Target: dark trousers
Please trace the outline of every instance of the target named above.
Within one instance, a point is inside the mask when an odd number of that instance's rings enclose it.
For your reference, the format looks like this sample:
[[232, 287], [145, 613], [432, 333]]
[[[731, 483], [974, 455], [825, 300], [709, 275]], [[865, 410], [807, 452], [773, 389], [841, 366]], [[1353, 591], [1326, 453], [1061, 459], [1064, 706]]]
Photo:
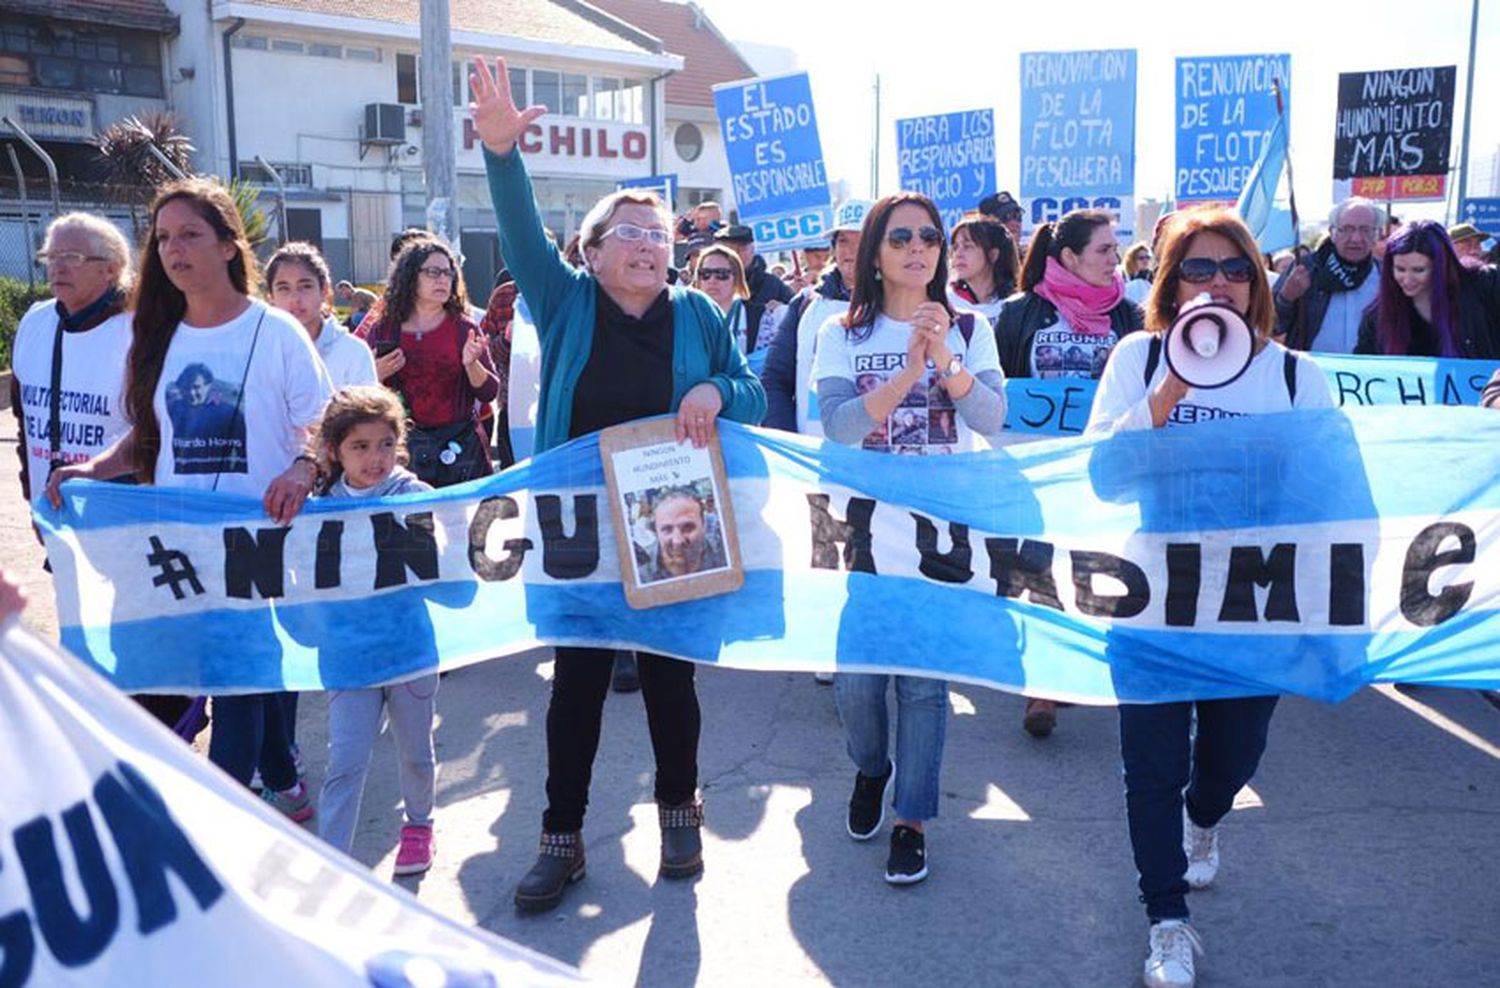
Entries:
[[[555, 651], [554, 673], [547, 719], [548, 775], [546, 786], [548, 806], [543, 818], [544, 831], [557, 833], [581, 830], [586, 809], [593, 765], [599, 742], [603, 705], [610, 688], [615, 651], [610, 649], [559, 647]], [[694, 684], [694, 664], [642, 651], [638, 655], [639, 677], [656, 764], [655, 797], [660, 804], [677, 805], [693, 799], [697, 788], [697, 753], [700, 730], [700, 712]]]
[[242, 785], [248, 786], [254, 771], [258, 765], [265, 787], [279, 791], [292, 788], [297, 780], [294, 762], [291, 757], [282, 704], [275, 693], [230, 696], [218, 696], [213, 699], [212, 730], [209, 752], [210, 760]]
[[[1196, 826], [1213, 827], [1230, 811], [1235, 795], [1253, 776], [1265, 748], [1269, 725], [1279, 697], [1265, 697], [1159, 704], [1121, 704], [1119, 710], [1129, 831], [1143, 901], [1151, 922], [1189, 918], [1182, 816], [1184, 804]], [[1197, 735], [1191, 734], [1194, 708], [1197, 714]]]

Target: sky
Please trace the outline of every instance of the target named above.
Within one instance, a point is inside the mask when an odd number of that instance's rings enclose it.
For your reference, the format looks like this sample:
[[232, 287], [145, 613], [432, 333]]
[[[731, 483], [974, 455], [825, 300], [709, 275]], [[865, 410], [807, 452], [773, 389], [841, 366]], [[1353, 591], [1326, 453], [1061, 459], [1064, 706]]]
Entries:
[[[724, 35], [744, 47], [751, 62], [764, 72], [765, 45], [789, 49], [796, 66], [810, 73], [824, 154], [831, 179], [846, 178], [857, 196], [870, 188], [874, 77], [881, 77], [880, 190], [881, 194], [897, 191], [895, 119], [991, 107], [995, 112], [997, 173], [1000, 187], [1018, 192], [1020, 140], [1020, 52], [1124, 48], [1137, 49], [1136, 200], [1171, 196], [1175, 162], [1175, 59], [1186, 55], [1291, 54], [1291, 153], [1299, 211], [1305, 217], [1323, 215], [1332, 205], [1332, 171], [1337, 79], [1339, 72], [1457, 65], [1453, 162], [1459, 158], [1471, 12], [1471, 0], [1363, 0], [1359, 3], [1271, 0], [1231, 6], [1203, 0], [1131, 3], [1088, 0], [988, 4], [942, 0], [897, 3], [857, 0], [696, 0]], [[1474, 86], [1480, 96], [1472, 122], [1470, 195], [1488, 194], [1500, 132], [1500, 117], [1481, 94], [1500, 92], [1500, 12], [1481, 5]], [[1397, 206], [1399, 215], [1442, 217], [1442, 204]]]

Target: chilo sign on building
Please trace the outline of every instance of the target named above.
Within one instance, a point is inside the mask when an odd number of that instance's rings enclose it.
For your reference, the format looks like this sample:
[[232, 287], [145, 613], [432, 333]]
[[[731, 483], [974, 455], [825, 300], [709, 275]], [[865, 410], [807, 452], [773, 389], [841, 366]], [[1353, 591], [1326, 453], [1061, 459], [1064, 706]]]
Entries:
[[[544, 121], [530, 125], [517, 144], [529, 159], [565, 166], [570, 163], [587, 166], [588, 173], [603, 176], [615, 174], [609, 163], [616, 163], [621, 178], [640, 174], [639, 163], [647, 159], [650, 147], [649, 134], [645, 129], [617, 123], [550, 121]], [[462, 143], [465, 151], [475, 151], [482, 143], [471, 119], [466, 116], [462, 119]]]

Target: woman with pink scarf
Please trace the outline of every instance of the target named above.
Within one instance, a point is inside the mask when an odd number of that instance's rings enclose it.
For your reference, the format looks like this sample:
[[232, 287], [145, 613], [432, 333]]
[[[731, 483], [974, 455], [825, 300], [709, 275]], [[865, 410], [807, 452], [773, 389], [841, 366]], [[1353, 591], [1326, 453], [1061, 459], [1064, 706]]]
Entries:
[[[996, 319], [995, 332], [1003, 372], [1007, 378], [1098, 379], [1114, 346], [1127, 334], [1143, 327], [1142, 311], [1125, 297], [1125, 282], [1119, 270], [1120, 258], [1111, 214], [1097, 210], [1075, 210], [1054, 223], [1043, 224], [1033, 232], [1021, 277], [1019, 294], [1006, 302]], [[1029, 698], [1023, 721], [1024, 729], [1037, 739], [1049, 736], [1056, 725], [1057, 704], [1047, 699]]]

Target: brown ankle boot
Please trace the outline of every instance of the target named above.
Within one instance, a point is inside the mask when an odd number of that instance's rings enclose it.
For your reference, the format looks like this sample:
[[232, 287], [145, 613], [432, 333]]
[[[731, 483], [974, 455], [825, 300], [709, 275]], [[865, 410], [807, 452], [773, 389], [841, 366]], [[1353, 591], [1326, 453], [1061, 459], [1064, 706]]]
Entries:
[[660, 876], [670, 879], [690, 878], [702, 872], [703, 867], [701, 831], [703, 820], [703, 803], [697, 799], [674, 806], [658, 804], [661, 832], [661, 853]]
[[585, 856], [580, 831], [563, 833], [542, 833], [537, 861], [516, 888], [514, 900], [517, 907], [527, 912], [540, 912], [550, 910], [559, 904], [568, 885], [581, 880], [585, 875]]

